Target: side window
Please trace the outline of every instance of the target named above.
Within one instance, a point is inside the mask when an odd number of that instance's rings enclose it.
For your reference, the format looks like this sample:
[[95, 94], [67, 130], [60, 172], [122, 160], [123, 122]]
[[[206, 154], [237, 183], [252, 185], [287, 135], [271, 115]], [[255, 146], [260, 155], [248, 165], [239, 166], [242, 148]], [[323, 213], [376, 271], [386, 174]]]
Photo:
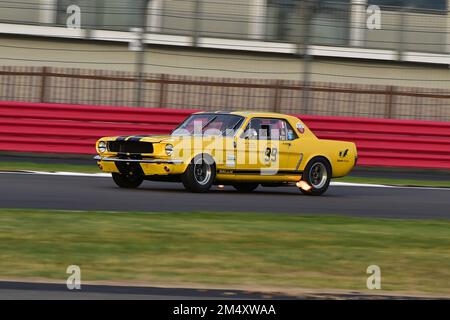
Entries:
[[264, 118], [253, 118], [249, 123], [241, 136], [241, 138], [252, 140], [294, 140], [298, 137], [295, 132], [289, 124], [289, 123], [282, 119]]
[[294, 140], [298, 137], [297, 136], [295, 132], [287, 121], [282, 119], [273, 119], [271, 127], [271, 131], [272, 131], [270, 135], [272, 140], [289, 141]]
[[286, 125], [286, 140], [290, 141], [294, 140], [298, 138], [298, 136], [295, 131], [294, 131], [292, 127], [288, 122], [284, 121]]
[[241, 136], [242, 139], [256, 140], [261, 139], [261, 133], [260, 128], [261, 130], [261, 124], [260, 119], [256, 118], [254, 118], [250, 120]]

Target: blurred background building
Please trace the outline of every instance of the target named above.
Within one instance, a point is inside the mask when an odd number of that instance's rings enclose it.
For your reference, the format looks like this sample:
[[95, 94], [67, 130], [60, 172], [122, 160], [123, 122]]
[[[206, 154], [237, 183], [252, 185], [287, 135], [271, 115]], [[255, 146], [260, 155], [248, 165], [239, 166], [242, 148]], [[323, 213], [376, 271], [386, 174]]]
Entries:
[[[0, 0], [0, 100], [141, 106], [145, 107], [219, 109], [223, 110], [248, 109], [310, 114], [394, 118], [422, 119], [450, 121], [450, 29], [449, 0], [215, 0], [30, 0], [8, 1]], [[76, 4], [80, 9], [80, 29], [67, 28], [67, 22], [71, 15], [67, 8]], [[381, 12], [379, 28], [371, 28], [374, 17], [373, 5], [379, 6]], [[142, 50], [132, 50], [142, 43]]]

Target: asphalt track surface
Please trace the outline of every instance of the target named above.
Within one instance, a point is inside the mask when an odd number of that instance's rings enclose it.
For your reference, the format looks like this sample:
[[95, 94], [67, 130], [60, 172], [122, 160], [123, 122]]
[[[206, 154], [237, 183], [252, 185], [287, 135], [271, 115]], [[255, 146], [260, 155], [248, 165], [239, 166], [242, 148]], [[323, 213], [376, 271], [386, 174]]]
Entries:
[[81, 299], [132, 300], [192, 300], [215, 299], [219, 300], [226, 299], [292, 299], [296, 297], [274, 293], [272, 294], [235, 290], [200, 289], [178, 288], [146, 287], [119, 286], [109, 285], [81, 285], [81, 290], [69, 290], [65, 284], [49, 283], [35, 283], [4, 281], [0, 281], [0, 299], [5, 300], [38, 300], [42, 299], [51, 300], [77, 300]]
[[0, 208], [19, 208], [77, 210], [174, 212], [206, 211], [305, 214], [332, 214], [371, 217], [409, 219], [450, 218], [450, 189], [428, 188], [397, 188], [350, 186], [332, 186], [324, 196], [314, 197], [302, 195], [296, 187], [264, 188], [260, 187], [254, 193], [242, 194], [229, 187], [222, 189], [215, 187], [207, 194], [195, 194], [185, 191], [180, 183], [144, 182], [140, 189], [130, 190], [117, 188], [111, 178], [103, 177], [47, 175], [19, 173], [0, 173]]
[[[284, 300], [339, 299], [355, 300], [366, 299], [398, 299], [402, 300], [415, 299], [430, 299], [430, 297], [421, 297], [379, 294], [377, 295], [370, 295], [366, 293], [356, 292], [334, 293], [305, 293], [294, 295], [286, 295], [275, 292], [271, 293], [265, 292], [253, 292], [238, 290], [202, 289], [176, 288], [146, 287], [117, 286], [109, 285], [81, 285], [81, 290], [69, 290], [65, 284], [49, 283], [35, 283], [4, 281], [0, 281], [0, 300], [226, 300], [230, 299], [235, 300], [257, 300], [280, 299]], [[437, 297], [440, 300], [445, 298]]]
[[[215, 186], [208, 194], [194, 194], [185, 191], [180, 183], [144, 182], [140, 189], [128, 190], [117, 188], [110, 177], [50, 175], [19, 173], [0, 173], [0, 208], [24, 208], [76, 210], [129, 211], [165, 212], [207, 211], [304, 214], [328, 214], [407, 219], [450, 218], [450, 189], [426, 188], [399, 188], [348, 186], [331, 186], [326, 195], [319, 197], [310, 197], [302, 195], [295, 187], [271, 188], [258, 188], [255, 192], [248, 194], [240, 194], [230, 187], [219, 189]], [[275, 293], [271, 294], [230, 290], [205, 290], [178, 288], [158, 288], [82, 285], [81, 291], [69, 291], [64, 284], [29, 283], [0, 281], [0, 299], [64, 299], [77, 299], [190, 300], [213, 299], [408, 299], [412, 297], [386, 296], [369, 296], [357, 292], [345, 294], [307, 294], [294, 297]]]
[[[444, 170], [421, 169], [401, 168], [364, 167], [358, 166], [353, 169], [349, 176], [352, 177], [360, 177], [398, 179], [422, 180], [433, 181], [450, 181], [450, 170]], [[55, 164], [84, 165], [96, 168], [97, 167], [91, 156], [73, 155], [65, 154], [61, 155], [51, 154], [15, 154], [0, 152], [0, 162], [20, 162], [42, 164], [50, 165]]]

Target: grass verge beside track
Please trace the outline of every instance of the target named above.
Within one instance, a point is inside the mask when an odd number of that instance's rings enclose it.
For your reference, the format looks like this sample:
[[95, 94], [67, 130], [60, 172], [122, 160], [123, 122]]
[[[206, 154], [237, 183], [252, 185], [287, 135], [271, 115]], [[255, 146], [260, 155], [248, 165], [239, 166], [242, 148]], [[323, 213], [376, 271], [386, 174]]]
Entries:
[[450, 221], [390, 220], [325, 216], [294, 216], [282, 214], [207, 213], [117, 213], [0, 209], [0, 279], [23, 279], [40, 278], [66, 281], [66, 267], [74, 264], [81, 267], [82, 280], [172, 285], [177, 284], [224, 287], [275, 288], [281, 291], [291, 289], [338, 289], [360, 291], [366, 291], [367, 267], [374, 264], [381, 267], [383, 292], [420, 293], [450, 295], [450, 225]]

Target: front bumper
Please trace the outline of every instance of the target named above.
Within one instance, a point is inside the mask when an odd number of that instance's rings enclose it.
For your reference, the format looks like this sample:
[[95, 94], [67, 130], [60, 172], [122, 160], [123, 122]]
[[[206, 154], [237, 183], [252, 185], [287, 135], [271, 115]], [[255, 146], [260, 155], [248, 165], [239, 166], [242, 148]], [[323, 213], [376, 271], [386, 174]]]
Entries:
[[94, 157], [94, 160], [98, 161], [113, 162], [125, 162], [144, 163], [163, 164], [182, 164], [184, 160], [179, 160], [153, 159], [124, 159], [116, 158], [102, 157], [98, 155]]
[[173, 159], [125, 159], [110, 157], [102, 157], [98, 155], [94, 157], [100, 169], [105, 172], [110, 172], [124, 173], [127, 171], [138, 171], [142, 170], [143, 175], [158, 175], [179, 174], [183, 173], [186, 167], [184, 164], [183, 160]]

